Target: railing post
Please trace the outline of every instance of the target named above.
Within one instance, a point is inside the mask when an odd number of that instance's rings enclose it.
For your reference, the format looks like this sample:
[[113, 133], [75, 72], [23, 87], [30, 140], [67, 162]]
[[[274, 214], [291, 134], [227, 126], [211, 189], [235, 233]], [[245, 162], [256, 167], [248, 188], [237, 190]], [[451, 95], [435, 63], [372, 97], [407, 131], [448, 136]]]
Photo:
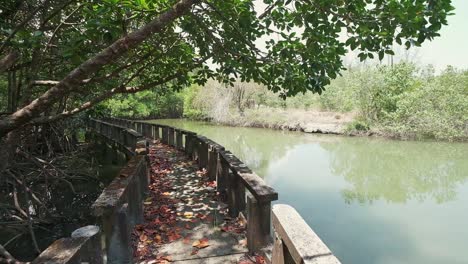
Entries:
[[227, 182], [229, 177], [229, 164], [220, 156], [222, 155], [218, 155], [218, 160], [217, 171], [216, 176], [217, 190], [222, 195], [226, 193]]
[[281, 238], [277, 237], [276, 233], [275, 235], [274, 233], [274, 242], [272, 252], [272, 256], [271, 263], [278, 264], [285, 264], [284, 244], [283, 243]]
[[147, 137], [149, 138], [153, 138], [152, 127], [152, 125], [148, 123], [144, 123], [146, 124]]
[[235, 173], [230, 173], [229, 175], [228, 194], [228, 199], [229, 213], [231, 217], [236, 217], [240, 214], [239, 213], [245, 210], [245, 204], [246, 206], [245, 197], [245, 188], [241, 181], [239, 176]]
[[[141, 184], [139, 180], [139, 175], [133, 175], [132, 180], [129, 184], [128, 189], [128, 196], [127, 198], [129, 210], [130, 222], [132, 227], [137, 224], [143, 223], [143, 210], [142, 195], [144, 191], [141, 188]], [[133, 173], [136, 173], [133, 167]]]
[[200, 169], [204, 168], [206, 169], [207, 168], [208, 160], [208, 145], [205, 137], [199, 136], [198, 139], [199, 137], [198, 153], [198, 161], [199, 167]]
[[137, 132], [140, 132], [138, 133], [143, 134], [143, 127], [141, 122], [136, 122], [137, 126]]
[[251, 194], [247, 194], [247, 213], [248, 217], [247, 230], [247, 240], [248, 248], [250, 253], [258, 252], [265, 247], [270, 244], [271, 240], [271, 202], [269, 201], [261, 202], [256, 200]]
[[176, 147], [178, 150], [182, 150], [183, 148], [183, 144], [182, 140], [183, 132], [179, 129], [174, 130], [176, 131]]
[[194, 141], [195, 133], [189, 132], [188, 131], [185, 135], [185, 153], [191, 158], [193, 157], [194, 145]]
[[131, 244], [131, 228], [129, 225], [129, 211], [128, 204], [123, 204], [116, 214], [115, 225], [108, 246], [107, 263], [112, 264], [117, 264], [126, 263], [130, 264], [133, 263], [133, 252]]
[[175, 146], [174, 141], [174, 128], [172, 127], [168, 127], [168, 144], [171, 146]]
[[81, 249], [80, 258], [81, 262], [86, 261], [89, 263], [102, 264], [103, 262], [100, 228], [98, 226], [90, 225], [78, 229], [72, 232], [71, 237], [74, 238], [79, 238], [84, 237], [88, 239], [84, 249]]
[[212, 144], [210, 144], [208, 152], [208, 159], [207, 170], [210, 181], [213, 181], [217, 179], [218, 169], [218, 161], [220, 157], [220, 152], [224, 150], [224, 147], [218, 145]]
[[168, 136], [169, 138], [168, 131], [168, 127], [166, 126], [162, 126], [162, 141], [164, 144], [168, 144]]
[[158, 139], [159, 137], [159, 128], [154, 124], [151, 125], [152, 129], [152, 138], [154, 139]]

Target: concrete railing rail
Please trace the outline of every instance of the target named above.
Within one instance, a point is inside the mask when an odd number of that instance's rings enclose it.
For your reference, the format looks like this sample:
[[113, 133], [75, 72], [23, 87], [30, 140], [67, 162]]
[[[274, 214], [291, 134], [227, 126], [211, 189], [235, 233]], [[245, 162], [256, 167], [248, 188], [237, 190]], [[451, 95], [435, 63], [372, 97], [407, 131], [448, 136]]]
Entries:
[[31, 264], [80, 264], [85, 263], [102, 264], [103, 260], [101, 246], [100, 228], [97, 226], [87, 226], [76, 230], [72, 234], [70, 238], [62, 238], [57, 240], [39, 255]]
[[90, 118], [88, 121], [88, 127], [92, 129], [96, 132], [110, 140], [123, 146], [128, 153], [126, 154], [134, 155], [137, 148], [137, 143], [142, 140], [143, 140], [144, 136], [136, 131], [127, 127], [127, 125], [123, 126], [94, 119]]
[[[101, 264], [105, 258], [107, 263], [133, 263], [133, 255], [131, 243], [131, 231], [134, 225], [143, 222], [143, 200], [148, 193], [149, 177], [148, 163], [146, 159], [147, 145], [143, 135], [135, 130], [128, 128], [127, 123], [123, 126], [94, 119], [89, 119], [88, 128], [112, 143], [117, 144], [125, 151], [129, 161], [120, 171], [113, 180], [104, 190], [92, 206], [93, 212], [97, 219], [100, 226], [91, 226], [78, 229], [72, 233], [72, 238], [63, 238], [56, 241], [37, 257], [32, 263], [65, 264], [91, 263]], [[101, 236], [105, 242], [105, 251], [102, 250]]]
[[306, 223], [296, 210], [288, 205], [275, 204], [272, 209], [272, 202], [278, 199], [278, 193], [234, 155], [219, 144], [205, 137], [189, 131], [165, 125], [114, 118], [106, 118], [105, 122], [133, 129], [147, 137], [157, 139], [180, 150], [197, 162], [200, 168], [206, 168], [209, 179], [217, 182], [217, 191], [226, 197], [230, 215], [235, 217], [241, 214], [247, 218], [247, 243], [250, 252], [269, 251], [273, 242], [271, 258], [272, 263], [306, 263], [335, 264], [341, 263]]
[[131, 243], [131, 231], [135, 225], [143, 222], [143, 201], [148, 193], [149, 177], [148, 163], [146, 158], [147, 150], [147, 144], [143, 134], [130, 128], [124, 123], [120, 124], [112, 123], [94, 119], [90, 119], [90, 128], [96, 132], [107, 137], [108, 139], [123, 145], [132, 155], [125, 167], [121, 169], [119, 173], [109, 185], [104, 190], [92, 206], [94, 214], [99, 220], [101, 226], [102, 226], [107, 258], [107, 263], [133, 263], [133, 255]]

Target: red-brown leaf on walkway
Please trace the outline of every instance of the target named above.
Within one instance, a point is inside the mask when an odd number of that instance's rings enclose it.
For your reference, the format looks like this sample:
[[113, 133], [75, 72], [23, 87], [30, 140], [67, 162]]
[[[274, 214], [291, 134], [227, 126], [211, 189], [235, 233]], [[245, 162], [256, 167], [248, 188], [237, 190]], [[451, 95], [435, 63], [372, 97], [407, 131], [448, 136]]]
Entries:
[[261, 256], [257, 255], [256, 257], [255, 255], [255, 260], [256, 262], [254, 263], [259, 264], [264, 264], [265, 262], [265, 260], [263, 256]]
[[139, 240], [142, 242], [144, 242], [148, 240], [148, 236], [147, 238], [146, 233], [145, 235], [144, 233], [140, 235]]
[[168, 237], [169, 242], [172, 242], [179, 239], [180, 237], [181, 239], [181, 235], [177, 233], [170, 233], [169, 232]]
[[186, 244], [190, 244], [191, 240], [191, 234], [187, 235], [183, 240], [183, 243]]
[[162, 237], [160, 235], [156, 235], [154, 241], [159, 244], [162, 242]]
[[216, 181], [209, 181], [208, 182], [207, 181], [205, 185], [207, 185], [205, 186], [216, 188], [217, 186], [217, 185]]
[[[168, 255], [172, 255], [172, 243], [182, 243], [185, 247], [188, 254], [195, 255], [201, 250], [208, 247], [215, 249], [216, 245], [214, 236], [210, 242], [208, 238], [194, 239], [191, 234], [198, 234], [200, 227], [212, 229], [213, 225], [207, 225], [207, 222], [213, 222], [214, 216], [219, 213], [223, 218], [227, 213], [226, 205], [219, 202], [223, 199], [218, 196], [215, 190], [217, 182], [208, 180], [206, 169], [198, 170], [197, 162], [189, 161], [173, 148], [157, 142], [150, 146], [149, 162], [150, 166], [149, 196], [144, 200], [144, 224], [136, 225], [132, 233], [132, 238], [134, 253], [134, 262], [139, 264], [158, 263], [168, 263], [173, 261]], [[240, 237], [239, 241], [241, 246], [245, 244], [241, 239], [245, 236], [234, 233], [245, 233], [245, 227], [238, 223], [238, 219], [226, 219], [223, 231], [230, 232], [229, 236]], [[230, 241], [235, 247], [235, 240]], [[252, 260], [249, 264], [257, 264]]]

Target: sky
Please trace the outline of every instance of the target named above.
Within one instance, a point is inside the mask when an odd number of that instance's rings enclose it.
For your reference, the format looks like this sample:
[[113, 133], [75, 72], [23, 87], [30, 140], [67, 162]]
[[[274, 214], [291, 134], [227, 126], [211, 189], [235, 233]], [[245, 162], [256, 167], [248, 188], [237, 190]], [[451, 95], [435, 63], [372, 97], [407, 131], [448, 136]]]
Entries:
[[440, 32], [441, 36], [433, 40], [434, 41], [424, 43], [421, 48], [417, 48], [417, 62], [424, 64], [430, 64], [434, 65], [436, 69], [442, 69], [449, 65], [463, 69], [468, 69], [468, 0], [453, 0], [452, 2], [455, 8], [455, 15], [449, 17], [447, 26], [443, 27]]

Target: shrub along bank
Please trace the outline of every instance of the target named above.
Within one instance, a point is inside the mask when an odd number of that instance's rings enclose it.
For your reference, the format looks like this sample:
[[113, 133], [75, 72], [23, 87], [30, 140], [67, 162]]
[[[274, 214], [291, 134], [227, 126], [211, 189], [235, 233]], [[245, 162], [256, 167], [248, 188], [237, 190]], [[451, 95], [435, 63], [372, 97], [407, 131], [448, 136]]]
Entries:
[[208, 119], [214, 122], [232, 125], [298, 129], [307, 129], [307, 124], [334, 125], [344, 133], [355, 134], [377, 134], [390, 137], [424, 139], [429, 138], [441, 140], [466, 140], [468, 136], [468, 71], [457, 70], [451, 67], [437, 75], [431, 66], [421, 67], [408, 63], [402, 63], [392, 66], [372, 66], [350, 69], [331, 83], [321, 95], [308, 93], [284, 100], [257, 84], [236, 83], [232, 88], [213, 81], [202, 87], [192, 86], [181, 93], [184, 99], [183, 110], [185, 117], [195, 119]]
[[309, 93], [302, 94], [283, 100], [260, 84], [236, 82], [233, 87], [210, 80], [205, 86], [192, 86], [179, 92], [168, 90], [148, 91], [133, 95], [114, 97], [95, 111], [108, 112], [115, 116], [142, 118], [171, 118], [184, 117], [197, 120], [206, 120], [227, 125], [261, 127], [331, 133], [348, 134], [376, 134], [388, 137], [447, 140], [468, 140], [468, 71], [457, 70], [450, 67], [437, 75], [431, 66], [421, 67], [408, 63], [402, 63], [392, 66], [370, 66], [350, 69], [331, 83], [321, 95]]

